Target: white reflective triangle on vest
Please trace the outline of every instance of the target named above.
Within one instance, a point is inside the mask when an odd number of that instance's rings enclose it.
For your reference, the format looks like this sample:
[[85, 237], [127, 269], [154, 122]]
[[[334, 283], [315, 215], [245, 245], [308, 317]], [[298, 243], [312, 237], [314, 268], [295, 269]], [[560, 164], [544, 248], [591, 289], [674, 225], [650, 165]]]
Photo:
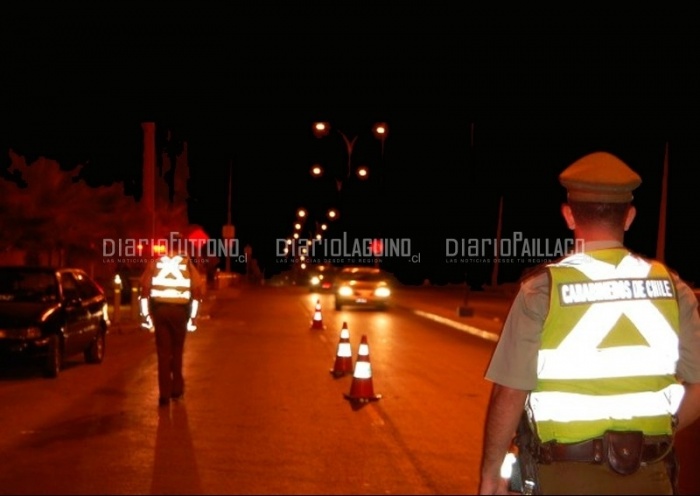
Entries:
[[568, 422], [575, 421], [591, 421], [600, 420], [602, 412], [606, 412], [606, 418], [629, 419], [633, 417], [651, 417], [663, 415], [671, 415], [676, 413], [684, 394], [684, 387], [679, 384], [673, 384], [660, 391], [622, 394], [618, 395], [598, 396], [558, 392], [539, 392], [530, 394], [529, 405], [537, 422], [546, 421]]
[[[678, 356], [678, 335], [656, 306], [648, 300], [594, 302], [556, 349], [540, 350], [538, 357], [538, 378], [543, 379], [585, 379], [664, 375], [675, 373]], [[630, 255], [626, 256], [617, 267], [584, 254], [577, 254], [563, 261], [557, 265], [574, 267], [593, 281], [615, 278], [647, 278], [652, 264]], [[650, 347], [640, 346], [624, 346], [605, 348], [597, 348], [624, 314], [629, 319], [648, 343]]]
[[152, 279], [153, 286], [160, 286], [174, 288], [189, 288], [191, 284], [190, 279], [184, 277], [182, 271], [187, 269], [187, 265], [183, 261], [183, 257], [179, 256], [171, 257], [164, 256], [159, 259], [155, 267], [160, 270]]

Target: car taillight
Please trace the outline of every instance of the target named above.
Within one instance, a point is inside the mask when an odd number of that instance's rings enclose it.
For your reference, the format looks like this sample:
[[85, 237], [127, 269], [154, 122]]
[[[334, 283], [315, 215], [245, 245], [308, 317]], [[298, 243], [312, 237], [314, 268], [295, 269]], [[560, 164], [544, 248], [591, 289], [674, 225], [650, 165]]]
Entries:
[[41, 334], [41, 329], [38, 327], [33, 326], [28, 328], [27, 328], [25, 332], [26, 333], [25, 335], [27, 339], [33, 339], [40, 338], [42, 333]]
[[41, 337], [41, 328], [34, 326], [24, 328], [0, 329], [0, 338], [19, 339], [36, 339]]

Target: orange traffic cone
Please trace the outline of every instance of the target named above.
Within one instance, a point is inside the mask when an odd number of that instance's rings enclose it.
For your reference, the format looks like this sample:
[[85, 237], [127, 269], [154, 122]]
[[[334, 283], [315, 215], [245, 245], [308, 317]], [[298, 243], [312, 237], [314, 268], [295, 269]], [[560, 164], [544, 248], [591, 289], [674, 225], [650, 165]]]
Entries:
[[340, 339], [337, 347], [337, 351], [334, 366], [330, 371], [333, 376], [337, 378], [353, 371], [352, 356], [352, 351], [349, 339], [349, 331], [346, 322], [343, 322], [340, 334]]
[[324, 328], [321, 310], [320, 300], [317, 300], [314, 313], [312, 322], [311, 329], [324, 329]]
[[374, 401], [380, 399], [381, 395], [375, 394], [373, 389], [371, 365], [369, 358], [369, 348], [366, 336], [363, 334], [358, 350], [358, 354], [354, 369], [353, 378], [350, 393], [345, 395], [345, 398], [352, 401], [363, 402]]

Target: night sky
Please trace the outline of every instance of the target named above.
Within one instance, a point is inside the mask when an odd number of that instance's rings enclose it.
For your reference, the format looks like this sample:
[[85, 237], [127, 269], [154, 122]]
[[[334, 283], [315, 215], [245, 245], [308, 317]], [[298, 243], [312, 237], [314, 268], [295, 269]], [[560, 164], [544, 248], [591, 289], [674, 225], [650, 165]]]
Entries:
[[[93, 185], [123, 182], [129, 194], [140, 195], [142, 139], [140, 122], [152, 121], [188, 142], [191, 175], [190, 222], [202, 225], [211, 236], [218, 236], [227, 216], [228, 174], [232, 171], [232, 219], [242, 242], [251, 245], [267, 275], [286, 268], [275, 260], [276, 239], [289, 236], [298, 206], [318, 210], [331, 201], [344, 204], [340, 227], [356, 236], [410, 238], [413, 250], [421, 254], [420, 264], [386, 259], [385, 267], [407, 281], [463, 282], [466, 276], [474, 285], [489, 281], [491, 264], [446, 263], [445, 238], [495, 237], [500, 196], [504, 196], [503, 237], [522, 232], [525, 237], [555, 240], [570, 236], [558, 211], [565, 194], [556, 177], [567, 165], [586, 153], [603, 150], [615, 153], [641, 174], [643, 183], [636, 193], [638, 216], [627, 238], [629, 247], [645, 255], [655, 255], [665, 142], [669, 143], [669, 190], [666, 261], [688, 280], [700, 283], [700, 265], [693, 261], [697, 237], [697, 169], [700, 164], [700, 62], [697, 36], [684, 13], [642, 15], [620, 27], [611, 17], [592, 24], [579, 17], [545, 24], [532, 12], [503, 15], [457, 17], [446, 11], [428, 23], [409, 16], [400, 21], [384, 12], [346, 18], [326, 16], [313, 21], [303, 12], [253, 18], [210, 9], [184, 11], [171, 6], [166, 9], [18, 13], [3, 20], [3, 150], [10, 148], [30, 159], [45, 155], [65, 165], [84, 164], [84, 179]], [[346, 148], [337, 132], [319, 141], [310, 131], [315, 120], [326, 120], [349, 137], [357, 136], [352, 165], [368, 164], [372, 172], [369, 181], [345, 180], [340, 199], [331, 179], [313, 180], [308, 169], [317, 161], [331, 171], [346, 167]], [[511, 264], [500, 268], [500, 282], [515, 281], [527, 265]], [[383, 153], [370, 128], [380, 120], [390, 126]]]

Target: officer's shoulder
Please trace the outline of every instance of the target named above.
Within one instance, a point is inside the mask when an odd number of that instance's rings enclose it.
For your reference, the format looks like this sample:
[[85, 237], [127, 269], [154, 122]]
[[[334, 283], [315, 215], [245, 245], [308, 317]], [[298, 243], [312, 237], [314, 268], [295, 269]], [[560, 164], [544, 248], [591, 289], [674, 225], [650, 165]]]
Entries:
[[519, 280], [520, 285], [536, 285], [544, 283], [548, 283], [550, 275], [549, 274], [549, 266], [551, 262], [546, 262], [524, 269]]
[[638, 259], [650, 264], [657, 264], [657, 266], [662, 266], [672, 277], [681, 279], [680, 278], [679, 272], [668, 265], [664, 262], [652, 257], [647, 256], [629, 249], [627, 249], [630, 255]]

